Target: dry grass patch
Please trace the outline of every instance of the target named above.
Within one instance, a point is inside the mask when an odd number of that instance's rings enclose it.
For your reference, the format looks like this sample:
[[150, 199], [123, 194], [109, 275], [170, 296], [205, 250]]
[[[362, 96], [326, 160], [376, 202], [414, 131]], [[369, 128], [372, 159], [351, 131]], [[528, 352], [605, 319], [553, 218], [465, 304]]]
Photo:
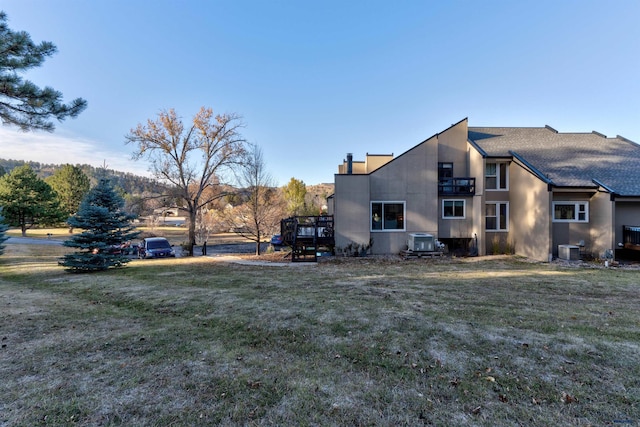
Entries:
[[512, 258], [469, 263], [446, 259], [422, 262], [400, 262], [390, 259], [332, 260], [301, 268], [225, 264], [210, 258], [134, 261], [123, 269], [88, 275], [70, 275], [52, 265], [50, 257], [23, 259], [22, 248], [9, 244], [7, 254], [0, 258], [0, 304], [11, 309], [0, 311], [1, 348], [0, 355], [0, 425], [479, 425], [610, 425], [640, 422], [640, 333], [638, 326], [640, 275], [639, 271], [563, 269], [553, 265], [525, 263]]

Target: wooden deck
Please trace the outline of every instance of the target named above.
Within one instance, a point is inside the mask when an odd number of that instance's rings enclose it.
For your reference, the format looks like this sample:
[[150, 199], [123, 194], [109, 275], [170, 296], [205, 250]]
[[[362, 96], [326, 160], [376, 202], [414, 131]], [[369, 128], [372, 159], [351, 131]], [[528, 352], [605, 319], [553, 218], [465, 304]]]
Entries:
[[640, 251], [640, 226], [623, 226], [623, 236], [624, 248], [632, 250]]
[[291, 258], [292, 262], [317, 262], [318, 252], [328, 252], [333, 253], [335, 245], [334, 232], [334, 223], [333, 216], [329, 215], [322, 215], [320, 216], [297, 216], [284, 219], [281, 222], [281, 233], [284, 243], [292, 248]]

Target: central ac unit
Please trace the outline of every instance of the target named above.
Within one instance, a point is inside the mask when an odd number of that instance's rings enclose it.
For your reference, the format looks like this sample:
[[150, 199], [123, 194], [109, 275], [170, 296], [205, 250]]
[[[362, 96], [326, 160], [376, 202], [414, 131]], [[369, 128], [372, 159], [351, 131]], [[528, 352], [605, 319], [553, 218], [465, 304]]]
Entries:
[[408, 250], [413, 251], [424, 251], [433, 252], [435, 249], [435, 239], [433, 235], [425, 233], [410, 233], [408, 241]]

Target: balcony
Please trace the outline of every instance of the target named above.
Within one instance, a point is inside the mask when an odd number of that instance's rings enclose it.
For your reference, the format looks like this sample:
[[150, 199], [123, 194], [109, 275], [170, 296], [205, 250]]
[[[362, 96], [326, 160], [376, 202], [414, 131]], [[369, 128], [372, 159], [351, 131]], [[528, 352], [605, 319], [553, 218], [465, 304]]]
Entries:
[[447, 178], [439, 180], [438, 190], [439, 196], [471, 196], [475, 195], [475, 178], [467, 177], [457, 177], [455, 178]]

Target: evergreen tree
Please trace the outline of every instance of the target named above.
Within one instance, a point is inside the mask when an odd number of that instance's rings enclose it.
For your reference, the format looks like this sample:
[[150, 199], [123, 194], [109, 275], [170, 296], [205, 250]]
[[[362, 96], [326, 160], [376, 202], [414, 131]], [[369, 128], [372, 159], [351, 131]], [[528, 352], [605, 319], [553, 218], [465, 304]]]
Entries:
[[2, 243], [7, 240], [8, 237], [6, 237], [5, 233], [8, 228], [8, 226], [4, 223], [4, 219], [1, 213], [1, 208], [0, 210], [0, 254], [1, 256], [4, 252], [4, 247], [5, 247]]
[[10, 173], [0, 177], [0, 206], [3, 206], [3, 214], [8, 225], [21, 228], [22, 235], [26, 237], [26, 230], [35, 226], [44, 225], [55, 225], [65, 220], [66, 216], [61, 212], [56, 194], [46, 182], [38, 177], [28, 164], [14, 169]]
[[283, 189], [285, 199], [287, 203], [287, 208], [288, 214], [294, 216], [303, 214], [305, 210], [305, 197], [307, 192], [305, 183], [301, 180], [296, 179], [292, 177], [287, 185]]
[[64, 164], [61, 168], [56, 170], [53, 175], [47, 178], [46, 181], [58, 195], [62, 211], [68, 216], [70, 216], [76, 213], [83, 198], [88, 192], [90, 188], [90, 180], [80, 167], [75, 166], [68, 164]]
[[108, 180], [101, 180], [84, 198], [76, 215], [69, 218], [67, 222], [71, 228], [79, 228], [84, 230], [81, 234], [75, 235], [63, 243], [67, 247], [77, 248], [81, 250], [64, 256], [60, 264], [72, 272], [85, 272], [105, 270], [111, 267], [122, 267], [130, 260], [117, 250], [122, 244], [134, 238], [139, 234], [131, 223], [133, 216], [123, 211], [124, 201], [116, 192]]
[[52, 117], [62, 121], [67, 117], [75, 117], [86, 108], [87, 102], [80, 98], [73, 100], [70, 104], [66, 105], [61, 102], [62, 94], [50, 87], [40, 88], [33, 83], [20, 77], [18, 73], [24, 73], [33, 68], [41, 66], [45, 59], [56, 52], [56, 46], [50, 42], [34, 43], [28, 33], [21, 31], [12, 31], [7, 24], [7, 17], [4, 12], [0, 12], [0, 119], [3, 124], [14, 125], [24, 131], [35, 130], [53, 131], [55, 125], [47, 119]]

